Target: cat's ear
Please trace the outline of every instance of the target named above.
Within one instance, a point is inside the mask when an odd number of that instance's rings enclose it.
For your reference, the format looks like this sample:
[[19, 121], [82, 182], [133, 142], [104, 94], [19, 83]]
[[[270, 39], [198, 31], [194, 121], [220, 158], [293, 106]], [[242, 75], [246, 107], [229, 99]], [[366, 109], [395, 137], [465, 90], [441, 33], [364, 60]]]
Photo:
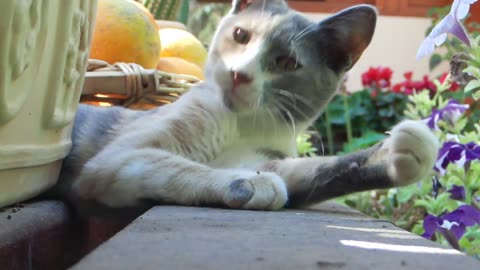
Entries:
[[327, 50], [329, 53], [327, 64], [333, 69], [337, 71], [348, 70], [356, 63], [364, 51], [370, 43], [374, 33], [378, 11], [375, 7], [368, 5], [358, 5], [340, 12], [329, 18], [319, 23], [319, 30], [320, 38], [328, 40], [320, 41]]
[[232, 3], [232, 8], [230, 12], [232, 14], [236, 14], [248, 9], [258, 9], [267, 10], [273, 7], [277, 7], [286, 8], [287, 6], [284, 0], [233, 0]]

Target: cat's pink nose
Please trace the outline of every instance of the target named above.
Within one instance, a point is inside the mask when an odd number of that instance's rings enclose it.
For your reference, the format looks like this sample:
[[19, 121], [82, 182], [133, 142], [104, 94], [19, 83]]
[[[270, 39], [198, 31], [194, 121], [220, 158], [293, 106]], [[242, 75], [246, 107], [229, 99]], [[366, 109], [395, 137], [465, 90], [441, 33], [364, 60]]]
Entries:
[[239, 85], [244, 84], [250, 83], [252, 80], [253, 79], [244, 73], [233, 71], [231, 71], [232, 80], [234, 89], [238, 87]]

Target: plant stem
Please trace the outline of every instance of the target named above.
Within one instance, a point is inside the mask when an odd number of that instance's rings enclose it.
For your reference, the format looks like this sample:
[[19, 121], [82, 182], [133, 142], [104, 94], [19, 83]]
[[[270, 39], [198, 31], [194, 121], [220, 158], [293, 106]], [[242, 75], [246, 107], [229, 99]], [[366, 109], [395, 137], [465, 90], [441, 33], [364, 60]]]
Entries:
[[347, 140], [349, 144], [351, 144], [353, 139], [352, 131], [352, 127], [350, 114], [348, 101], [347, 96], [346, 94], [342, 94], [344, 107], [345, 113], [346, 130], [347, 134]]
[[334, 155], [335, 153], [334, 149], [333, 134], [330, 118], [330, 114], [327, 106], [324, 113], [325, 113], [326, 125], [327, 139], [328, 149], [329, 155]]

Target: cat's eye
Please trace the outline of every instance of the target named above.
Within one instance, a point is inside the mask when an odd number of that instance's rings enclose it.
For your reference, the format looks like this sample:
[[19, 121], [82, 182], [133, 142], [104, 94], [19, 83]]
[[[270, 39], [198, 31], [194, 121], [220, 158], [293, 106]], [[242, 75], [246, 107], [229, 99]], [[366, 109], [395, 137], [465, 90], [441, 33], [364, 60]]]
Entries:
[[291, 72], [296, 70], [302, 67], [301, 65], [296, 58], [291, 57], [287, 56], [280, 56], [276, 58], [276, 65], [278, 69], [288, 72]]
[[251, 38], [251, 33], [248, 31], [239, 27], [237, 27], [234, 29], [233, 36], [234, 40], [239, 43], [242, 44], [248, 44]]

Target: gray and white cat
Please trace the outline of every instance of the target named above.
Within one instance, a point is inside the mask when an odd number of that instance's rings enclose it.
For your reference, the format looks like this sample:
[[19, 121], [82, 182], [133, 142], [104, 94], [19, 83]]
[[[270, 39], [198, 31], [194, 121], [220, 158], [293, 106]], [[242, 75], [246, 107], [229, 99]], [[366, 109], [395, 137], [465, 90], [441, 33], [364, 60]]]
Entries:
[[73, 147], [63, 166], [58, 190], [81, 209], [96, 205], [124, 209], [141, 205], [146, 201], [171, 204], [216, 206], [246, 209], [273, 210], [282, 208], [287, 204], [294, 207], [310, 204], [354, 192], [405, 185], [426, 177], [433, 166], [438, 148], [437, 139], [423, 123], [411, 121], [402, 122], [393, 128], [389, 137], [377, 145], [359, 152], [343, 156], [296, 158], [296, 135], [302, 132], [315, 120], [332, 97], [345, 73], [358, 59], [371, 40], [375, 28], [377, 13], [375, 8], [367, 5], [354, 6], [318, 23], [311, 22], [300, 14], [288, 8], [284, 0], [233, 0], [233, 7], [219, 25], [210, 48], [206, 69], [206, 80], [194, 87], [174, 103], [146, 112], [134, 111], [118, 107], [104, 108], [80, 105], [73, 129]]

